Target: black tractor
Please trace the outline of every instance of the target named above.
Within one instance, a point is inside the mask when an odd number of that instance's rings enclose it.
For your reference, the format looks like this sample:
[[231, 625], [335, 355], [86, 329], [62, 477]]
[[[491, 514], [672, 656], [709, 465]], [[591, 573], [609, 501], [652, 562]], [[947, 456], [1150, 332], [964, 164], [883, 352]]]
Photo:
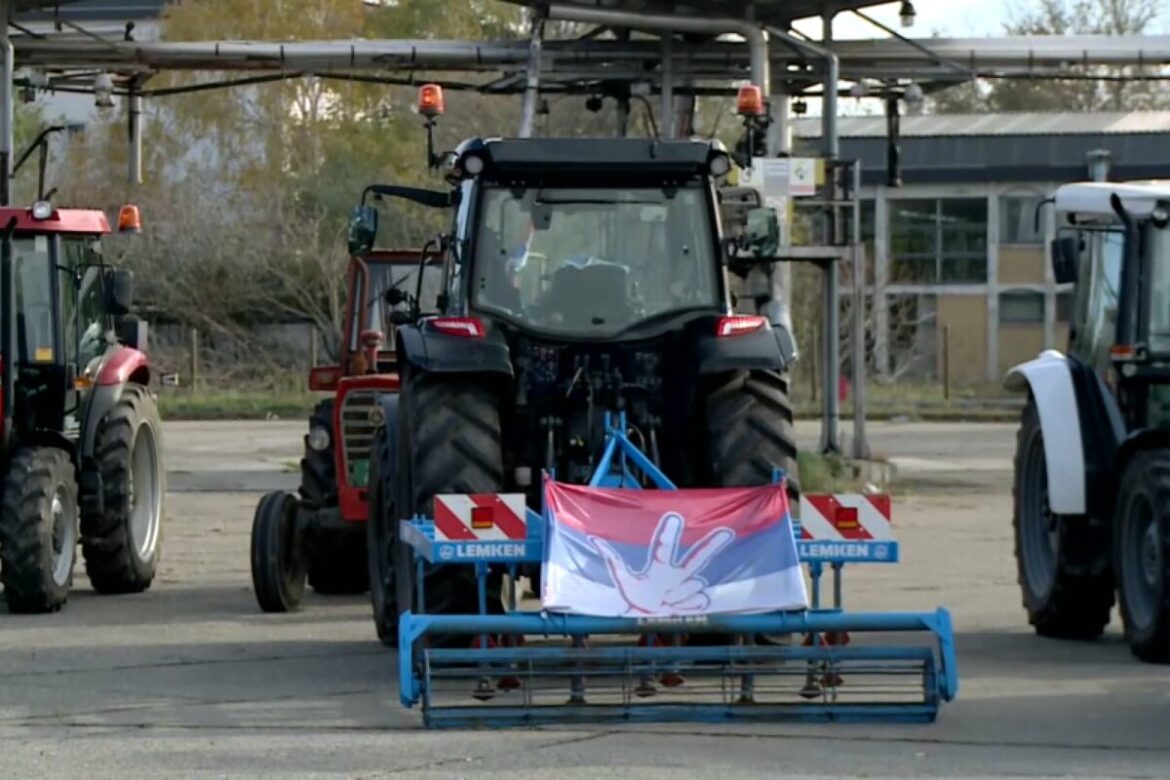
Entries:
[[[405, 545], [398, 542], [399, 520], [430, 513], [436, 494], [525, 493], [530, 506], [540, 506], [541, 474], [576, 483], [588, 480], [603, 442], [605, 410], [624, 412], [632, 438], [678, 486], [744, 486], [770, 483], [779, 468], [787, 474], [792, 498], [798, 495], [797, 455], [787, 377], [793, 342], [781, 318], [735, 312], [729, 270], [756, 241], [775, 237], [777, 223], [771, 208], [750, 212], [751, 233], [732, 239], [721, 226], [721, 184], [734, 162], [718, 142], [617, 138], [468, 140], [442, 159], [449, 192], [383, 187], [382, 192], [453, 212], [450, 232], [435, 239], [440, 253], [424, 255], [421, 264], [442, 263], [442, 293], [425, 308], [407, 284], [390, 290], [401, 391], [382, 396], [385, 422], [376, 432], [371, 458], [368, 549], [374, 617], [378, 635], [388, 645], [396, 642], [397, 616], [408, 607], [413, 586]], [[427, 570], [427, 612], [477, 612], [477, 591], [469, 566], [439, 566]], [[378, 214], [371, 207], [356, 210], [350, 238], [372, 247]], [[492, 572], [489, 609], [499, 609], [504, 572]], [[776, 311], [767, 301], [754, 301], [760, 312]]]

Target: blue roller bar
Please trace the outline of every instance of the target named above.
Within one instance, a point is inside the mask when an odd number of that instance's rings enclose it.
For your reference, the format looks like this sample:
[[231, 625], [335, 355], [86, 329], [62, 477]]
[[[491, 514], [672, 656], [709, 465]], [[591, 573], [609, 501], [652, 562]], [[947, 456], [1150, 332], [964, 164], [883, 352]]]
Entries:
[[[421, 681], [414, 676], [412, 647], [417, 640], [428, 634], [498, 634], [509, 635], [580, 636], [610, 634], [683, 633], [710, 632], [732, 634], [804, 634], [838, 632], [931, 632], [937, 637], [939, 657], [938, 695], [945, 701], [953, 700], [958, 691], [957, 664], [950, 613], [941, 608], [932, 613], [848, 613], [837, 611], [816, 611], [751, 615], [713, 615], [700, 618], [661, 619], [611, 618], [561, 614], [522, 612], [500, 615], [402, 614], [399, 624], [399, 669], [400, 699], [407, 708], [417, 702], [421, 694]], [[901, 657], [912, 657], [917, 648], [905, 648]], [[825, 658], [839, 650], [825, 650]]]

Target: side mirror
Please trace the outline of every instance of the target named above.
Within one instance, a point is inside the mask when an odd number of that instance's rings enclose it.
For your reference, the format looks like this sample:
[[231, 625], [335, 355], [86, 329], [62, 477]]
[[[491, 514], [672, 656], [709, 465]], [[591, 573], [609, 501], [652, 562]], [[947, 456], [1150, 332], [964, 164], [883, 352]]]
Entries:
[[1050, 256], [1054, 279], [1057, 284], [1075, 283], [1077, 279], [1077, 266], [1079, 254], [1079, 242], [1076, 236], [1064, 236], [1052, 240], [1050, 247]]
[[117, 338], [119, 342], [133, 349], [143, 352], [147, 351], [148, 341], [148, 324], [144, 321], [140, 320], [135, 317], [126, 317], [117, 324]]
[[115, 317], [125, 316], [130, 312], [133, 298], [133, 273], [125, 269], [112, 269], [107, 272], [105, 282], [107, 311]]
[[779, 248], [780, 232], [779, 218], [775, 209], [770, 207], [754, 208], [747, 212], [746, 237], [747, 245], [757, 257], [774, 256]]
[[362, 206], [353, 208], [348, 227], [348, 248], [351, 256], [359, 257], [367, 255], [373, 248], [378, 226], [378, 215], [376, 209], [372, 206]]
[[395, 287], [388, 290], [385, 295], [385, 299], [388, 305], [395, 306], [408, 301], [409, 295], [400, 288]]

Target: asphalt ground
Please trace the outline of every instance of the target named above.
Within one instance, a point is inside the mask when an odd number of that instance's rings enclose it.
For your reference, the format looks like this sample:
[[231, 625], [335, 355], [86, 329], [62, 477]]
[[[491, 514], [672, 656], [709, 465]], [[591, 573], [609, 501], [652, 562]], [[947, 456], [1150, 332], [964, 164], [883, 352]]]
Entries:
[[[1010, 425], [870, 424], [873, 451], [894, 459], [902, 475], [893, 510], [903, 552], [899, 566], [856, 567], [846, 572], [846, 605], [854, 609], [927, 610], [946, 605], [954, 615], [959, 653], [960, 693], [932, 725], [735, 725], [601, 726], [489, 731], [426, 731], [417, 712], [397, 703], [393, 654], [376, 642], [366, 597], [321, 597], [309, 592], [300, 613], [264, 616], [252, 596], [248, 558], [251, 511], [264, 490], [295, 486], [302, 422], [168, 423], [169, 513], [161, 574], [150, 592], [128, 597], [96, 597], [78, 566], [75, 593], [62, 613], [24, 618], [0, 612], [0, 777], [472, 777], [476, 778], [711, 777], [1170, 777], [1170, 668], [1142, 664], [1128, 653], [1115, 618], [1103, 640], [1063, 643], [1033, 636], [1020, 605], [1010, 537], [1010, 468], [1015, 429]], [[817, 425], [799, 426], [805, 443], [816, 443]]]

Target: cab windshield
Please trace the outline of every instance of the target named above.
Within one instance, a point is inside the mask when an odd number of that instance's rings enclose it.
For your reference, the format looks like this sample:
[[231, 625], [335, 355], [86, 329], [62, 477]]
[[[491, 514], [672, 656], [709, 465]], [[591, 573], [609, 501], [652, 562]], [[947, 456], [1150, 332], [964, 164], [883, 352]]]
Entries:
[[1150, 274], [1149, 315], [1148, 319], [1149, 327], [1148, 344], [1151, 352], [1160, 355], [1170, 354], [1170, 228], [1161, 228], [1147, 222], [1145, 244], [1148, 253]]
[[12, 252], [16, 306], [17, 341], [20, 360], [26, 363], [50, 363], [60, 359], [55, 353], [55, 313], [53, 287], [53, 274], [55, 266], [50, 257], [51, 241], [45, 236], [13, 238]]
[[611, 336], [645, 320], [696, 309], [708, 310], [719, 307], [718, 263], [706, 193], [699, 185], [674, 188], [487, 188], [482, 196], [479, 232], [475, 236], [472, 302], [478, 308], [540, 331], [590, 336]]
[[[364, 301], [364, 322], [357, 321], [350, 337], [350, 350], [358, 350], [360, 331], [367, 328], [382, 330], [387, 344], [392, 344], [389, 317], [392, 310], [408, 310], [406, 302], [390, 306], [386, 300], [386, 294], [394, 287], [413, 297], [416, 293], [419, 265], [417, 261], [386, 261], [368, 260], [369, 278]], [[419, 311], [425, 314], [435, 312], [442, 285], [443, 267], [435, 260], [424, 269]], [[355, 308], [355, 313], [363, 311]]]

